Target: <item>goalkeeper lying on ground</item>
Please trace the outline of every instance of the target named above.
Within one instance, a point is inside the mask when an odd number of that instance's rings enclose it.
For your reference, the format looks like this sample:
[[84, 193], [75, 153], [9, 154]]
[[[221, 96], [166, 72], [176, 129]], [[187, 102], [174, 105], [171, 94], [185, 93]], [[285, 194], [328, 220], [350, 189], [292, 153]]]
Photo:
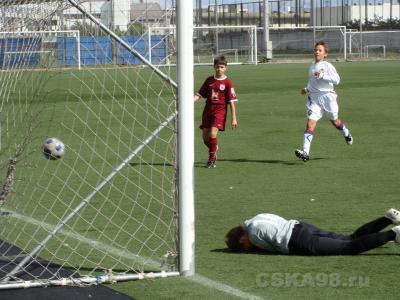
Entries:
[[[313, 225], [295, 220], [287, 220], [277, 215], [266, 213], [257, 215], [251, 219], [245, 221], [243, 225], [232, 228], [225, 236], [225, 243], [231, 250], [238, 251], [253, 251], [258, 250], [272, 253], [276, 253], [296, 255], [355, 255], [381, 246], [390, 241], [395, 241], [400, 244], [400, 212], [392, 208], [386, 212], [385, 216], [376, 219], [360, 227], [353, 233], [349, 235], [344, 235], [319, 229]], [[397, 225], [390, 230], [381, 231], [386, 227], [392, 224]]]

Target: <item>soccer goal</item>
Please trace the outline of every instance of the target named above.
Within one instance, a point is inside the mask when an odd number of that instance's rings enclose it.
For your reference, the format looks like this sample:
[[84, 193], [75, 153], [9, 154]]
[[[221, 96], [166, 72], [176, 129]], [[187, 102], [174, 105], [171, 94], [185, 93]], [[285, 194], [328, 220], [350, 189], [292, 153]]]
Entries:
[[346, 41], [346, 30], [345, 26], [316, 26], [314, 27], [269, 27], [270, 34], [269, 35], [273, 45], [274, 60], [290, 61], [309, 60], [315, 42], [322, 40], [328, 43], [329, 47], [329, 59], [347, 60]]
[[400, 55], [399, 49], [400, 45], [400, 30], [376, 31], [362, 31], [348, 30], [347, 35], [349, 53], [350, 59], [365, 59], [369, 60], [380, 59], [399, 59]]
[[[194, 27], [194, 37], [193, 41], [194, 53], [194, 65], [212, 65], [215, 57], [221, 55], [225, 55], [228, 60], [229, 64], [257, 64], [257, 26], [210, 26]], [[163, 27], [153, 26], [149, 28], [149, 40], [150, 49], [160, 49], [157, 46], [161, 41], [165, 48], [165, 59], [159, 59], [158, 51], [150, 51], [150, 59], [153, 63], [164, 64], [174, 64], [176, 61], [176, 28], [172, 26], [170, 27]], [[159, 37], [154, 43], [154, 36]]]
[[365, 49], [364, 52], [365, 58], [369, 59], [376, 58], [380, 58], [382, 59], [386, 58], [386, 46], [384, 45], [367, 45], [363, 48]]
[[[113, 24], [104, 24], [101, 17], [93, 15], [83, 1], [74, 0], [9, 0], [0, 2], [0, 83], [0, 101], [1, 107], [0, 132], [0, 289], [71, 285], [83, 286], [110, 282], [176, 276], [191, 276], [194, 272], [193, 144], [193, 101], [177, 101], [193, 97], [193, 75], [192, 20], [186, 16], [192, 13], [192, 1], [176, 0], [177, 9], [166, 7], [159, 16], [161, 20], [168, 19], [170, 13], [176, 11], [178, 52], [176, 67], [159, 69], [149, 61], [149, 49], [144, 42], [148, 35], [137, 22], [124, 24], [126, 30], [117, 34], [112, 30]], [[62, 158], [43, 154], [44, 141], [63, 141]], [[111, 9], [102, 13], [111, 14], [130, 6], [130, 1], [115, 1]]]

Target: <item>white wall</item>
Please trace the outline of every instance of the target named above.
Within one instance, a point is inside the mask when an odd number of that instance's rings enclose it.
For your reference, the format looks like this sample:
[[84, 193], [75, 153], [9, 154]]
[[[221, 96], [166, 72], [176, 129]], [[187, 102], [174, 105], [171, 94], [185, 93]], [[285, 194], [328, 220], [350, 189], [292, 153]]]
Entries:
[[[125, 31], [130, 21], [130, 0], [114, 0], [110, 1], [100, 0], [94, 0], [86, 2], [80, 3], [87, 11], [95, 16], [104, 24], [108, 27]], [[76, 8], [71, 7], [70, 9], [64, 11], [64, 25], [70, 28], [74, 23], [79, 22], [85, 21], [90, 24], [90, 20], [83, 20], [77, 17], [82, 15]]]
[[[367, 8], [367, 13], [368, 19], [372, 21], [377, 17], [377, 18], [381, 18], [384, 20], [390, 19], [390, 5], [389, 3], [385, 3], [382, 5], [368, 5]], [[360, 13], [362, 19], [365, 19], [365, 5], [352, 5], [350, 8], [350, 19], [353, 20], [359, 20], [360, 18]], [[392, 18], [395, 19], [399, 19], [400, 17], [400, 6], [398, 5], [394, 5], [393, 3], [392, 10]]]
[[103, 1], [101, 8], [101, 21], [106, 25], [112, 28], [121, 30], [126, 31], [129, 23], [130, 23], [130, 0], [115, 0], [113, 1]]

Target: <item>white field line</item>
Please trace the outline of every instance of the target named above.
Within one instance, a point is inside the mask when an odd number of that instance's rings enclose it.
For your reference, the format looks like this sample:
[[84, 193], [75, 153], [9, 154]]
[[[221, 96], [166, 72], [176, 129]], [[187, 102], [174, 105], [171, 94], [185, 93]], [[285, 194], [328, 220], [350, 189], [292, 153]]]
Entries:
[[[150, 267], [154, 267], [159, 268], [161, 263], [146, 257], [136, 255], [123, 249], [110, 246], [100, 242], [88, 238], [80, 234], [65, 230], [61, 229], [60, 233], [68, 237], [72, 238], [81, 242], [92, 246], [95, 248], [118, 257], [139, 261], [139, 263], [146, 265]], [[36, 219], [26, 216], [20, 214], [16, 212], [9, 210], [4, 210], [2, 211], [11, 213], [5, 217], [13, 217], [19, 220], [36, 226], [41, 227], [50, 232], [55, 228], [55, 225], [40, 221]]]
[[222, 283], [213, 280], [198, 274], [193, 275], [195, 276], [189, 277], [187, 278], [197, 283], [223, 292], [237, 297], [242, 299], [257, 300], [263, 300], [264, 298], [245, 292], [242, 291], [238, 289]]
[[[97, 241], [89, 239], [82, 235], [61, 229], [60, 233], [66, 236], [87, 244], [91, 245], [108, 253], [115, 255], [115, 256], [130, 259], [140, 260], [140, 262], [148, 266], [155, 267], [160, 267], [160, 262], [158, 262], [149, 258], [142, 257], [119, 248], [113, 247]], [[238, 289], [222, 283], [213, 280], [198, 274], [197, 275], [186, 277], [182, 277], [204, 286], [215, 289], [220, 291], [242, 299], [257, 300], [262, 300], [265, 299], [252, 294], [244, 292]], [[6, 217], [12, 217], [24, 222], [34, 225], [42, 227], [49, 231], [53, 230], [55, 226], [51, 224], [43, 222], [33, 218], [19, 214], [19, 213], [9, 210], [2, 210], [11, 213]]]

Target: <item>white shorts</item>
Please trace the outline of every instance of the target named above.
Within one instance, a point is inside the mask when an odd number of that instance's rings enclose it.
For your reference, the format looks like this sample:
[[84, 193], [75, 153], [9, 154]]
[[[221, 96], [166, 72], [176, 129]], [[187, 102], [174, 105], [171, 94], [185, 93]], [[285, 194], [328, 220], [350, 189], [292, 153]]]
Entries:
[[330, 120], [334, 120], [338, 119], [338, 115], [339, 109], [336, 99], [337, 99], [337, 94], [331, 91], [330, 93], [308, 96], [308, 100], [306, 106], [307, 118], [313, 120], [317, 121], [322, 118], [326, 113]]

